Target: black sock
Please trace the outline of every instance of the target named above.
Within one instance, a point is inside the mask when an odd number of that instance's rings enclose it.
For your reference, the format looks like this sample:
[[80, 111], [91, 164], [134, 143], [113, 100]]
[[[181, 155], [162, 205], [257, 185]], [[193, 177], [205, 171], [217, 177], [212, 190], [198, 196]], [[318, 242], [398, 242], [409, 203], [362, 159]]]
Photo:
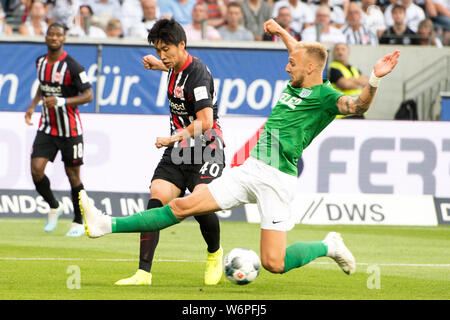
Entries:
[[[159, 237], [160, 231], [153, 232], [146, 232], [140, 234], [140, 251], [139, 264], [139, 268], [150, 273], [152, 265], [154, 255], [157, 245], [159, 241]], [[157, 199], [150, 199], [148, 202], [147, 209], [155, 208], [160, 207], [164, 207], [161, 201]]]
[[77, 187], [73, 187], [71, 191], [72, 199], [74, 210], [74, 217], [73, 222], [80, 224], [83, 224], [83, 221], [79, 205], [79, 200], [78, 195], [79, 197], [79, 192], [84, 189], [83, 183], [78, 186]]
[[209, 253], [213, 253], [217, 251], [220, 247], [220, 229], [219, 220], [215, 212], [210, 214], [198, 216], [195, 216], [195, 218], [198, 222], [200, 224], [200, 228], [202, 235], [204, 239], [207, 244], [207, 249]]
[[49, 204], [50, 208], [56, 209], [59, 205], [58, 201], [55, 198], [50, 188], [50, 181], [46, 175], [44, 175], [43, 179], [37, 182], [33, 181], [35, 185], [37, 192], [43, 197], [45, 201]]

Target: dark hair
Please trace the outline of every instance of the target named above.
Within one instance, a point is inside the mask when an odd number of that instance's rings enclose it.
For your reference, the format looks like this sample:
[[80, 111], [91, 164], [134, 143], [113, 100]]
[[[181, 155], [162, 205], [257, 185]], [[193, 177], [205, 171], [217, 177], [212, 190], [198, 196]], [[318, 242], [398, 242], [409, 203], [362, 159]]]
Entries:
[[394, 10], [398, 10], [399, 9], [405, 12], [406, 12], [406, 8], [403, 5], [399, 4], [394, 4], [391, 11], [392, 13]]
[[167, 44], [173, 44], [177, 46], [181, 41], [187, 42], [186, 34], [182, 26], [177, 22], [173, 19], [162, 19], [157, 21], [151, 29], [148, 35], [148, 40], [149, 44], [154, 44], [159, 41], [161, 41]]
[[64, 32], [64, 35], [68, 29], [65, 25], [62, 24], [57, 22], [54, 22], [50, 24], [47, 29], [47, 34], [48, 32], [52, 27], [55, 27], [62, 28]]

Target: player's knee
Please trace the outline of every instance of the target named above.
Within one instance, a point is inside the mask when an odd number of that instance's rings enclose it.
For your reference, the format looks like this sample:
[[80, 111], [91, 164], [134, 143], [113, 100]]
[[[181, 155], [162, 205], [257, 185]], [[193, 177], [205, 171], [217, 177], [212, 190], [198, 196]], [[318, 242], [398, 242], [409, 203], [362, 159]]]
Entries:
[[31, 173], [33, 181], [35, 181], [36, 182], [41, 180], [44, 176], [44, 171], [42, 167], [35, 165], [32, 164], [31, 167]]
[[181, 220], [189, 216], [190, 214], [189, 205], [186, 200], [185, 198], [176, 198], [171, 201], [170, 201], [169, 205], [171, 209], [173, 214], [179, 219]]
[[261, 262], [262, 266], [268, 271], [272, 273], [282, 273], [284, 269], [284, 260], [271, 257], [262, 257]]

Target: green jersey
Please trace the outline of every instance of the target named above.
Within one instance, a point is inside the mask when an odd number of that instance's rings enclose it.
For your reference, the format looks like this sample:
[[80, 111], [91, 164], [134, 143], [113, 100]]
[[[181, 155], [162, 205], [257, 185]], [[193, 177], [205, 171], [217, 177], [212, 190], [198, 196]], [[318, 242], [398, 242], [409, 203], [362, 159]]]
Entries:
[[325, 79], [323, 84], [318, 85], [308, 88], [295, 88], [288, 84], [277, 103], [265, 124], [262, 132], [256, 146], [251, 151], [250, 155], [288, 174], [297, 176], [297, 163], [303, 151], [320, 132], [340, 113], [337, 106], [337, 99], [344, 95], [332, 87], [329, 81]]

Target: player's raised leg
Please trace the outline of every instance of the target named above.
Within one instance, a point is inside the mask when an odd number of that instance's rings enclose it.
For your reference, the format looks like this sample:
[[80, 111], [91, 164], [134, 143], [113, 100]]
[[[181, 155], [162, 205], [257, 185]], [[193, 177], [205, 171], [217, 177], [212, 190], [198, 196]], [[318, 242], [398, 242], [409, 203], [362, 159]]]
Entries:
[[92, 238], [96, 238], [111, 233], [119, 233], [142, 232], [161, 230], [178, 223], [190, 216], [201, 215], [214, 212], [220, 209], [208, 188], [203, 188], [184, 198], [177, 198], [173, 200], [166, 206], [143, 211], [127, 217], [112, 217], [105, 215], [91, 203], [85, 190], [81, 190], [79, 194], [80, 207], [84, 220], [87, 235]]

